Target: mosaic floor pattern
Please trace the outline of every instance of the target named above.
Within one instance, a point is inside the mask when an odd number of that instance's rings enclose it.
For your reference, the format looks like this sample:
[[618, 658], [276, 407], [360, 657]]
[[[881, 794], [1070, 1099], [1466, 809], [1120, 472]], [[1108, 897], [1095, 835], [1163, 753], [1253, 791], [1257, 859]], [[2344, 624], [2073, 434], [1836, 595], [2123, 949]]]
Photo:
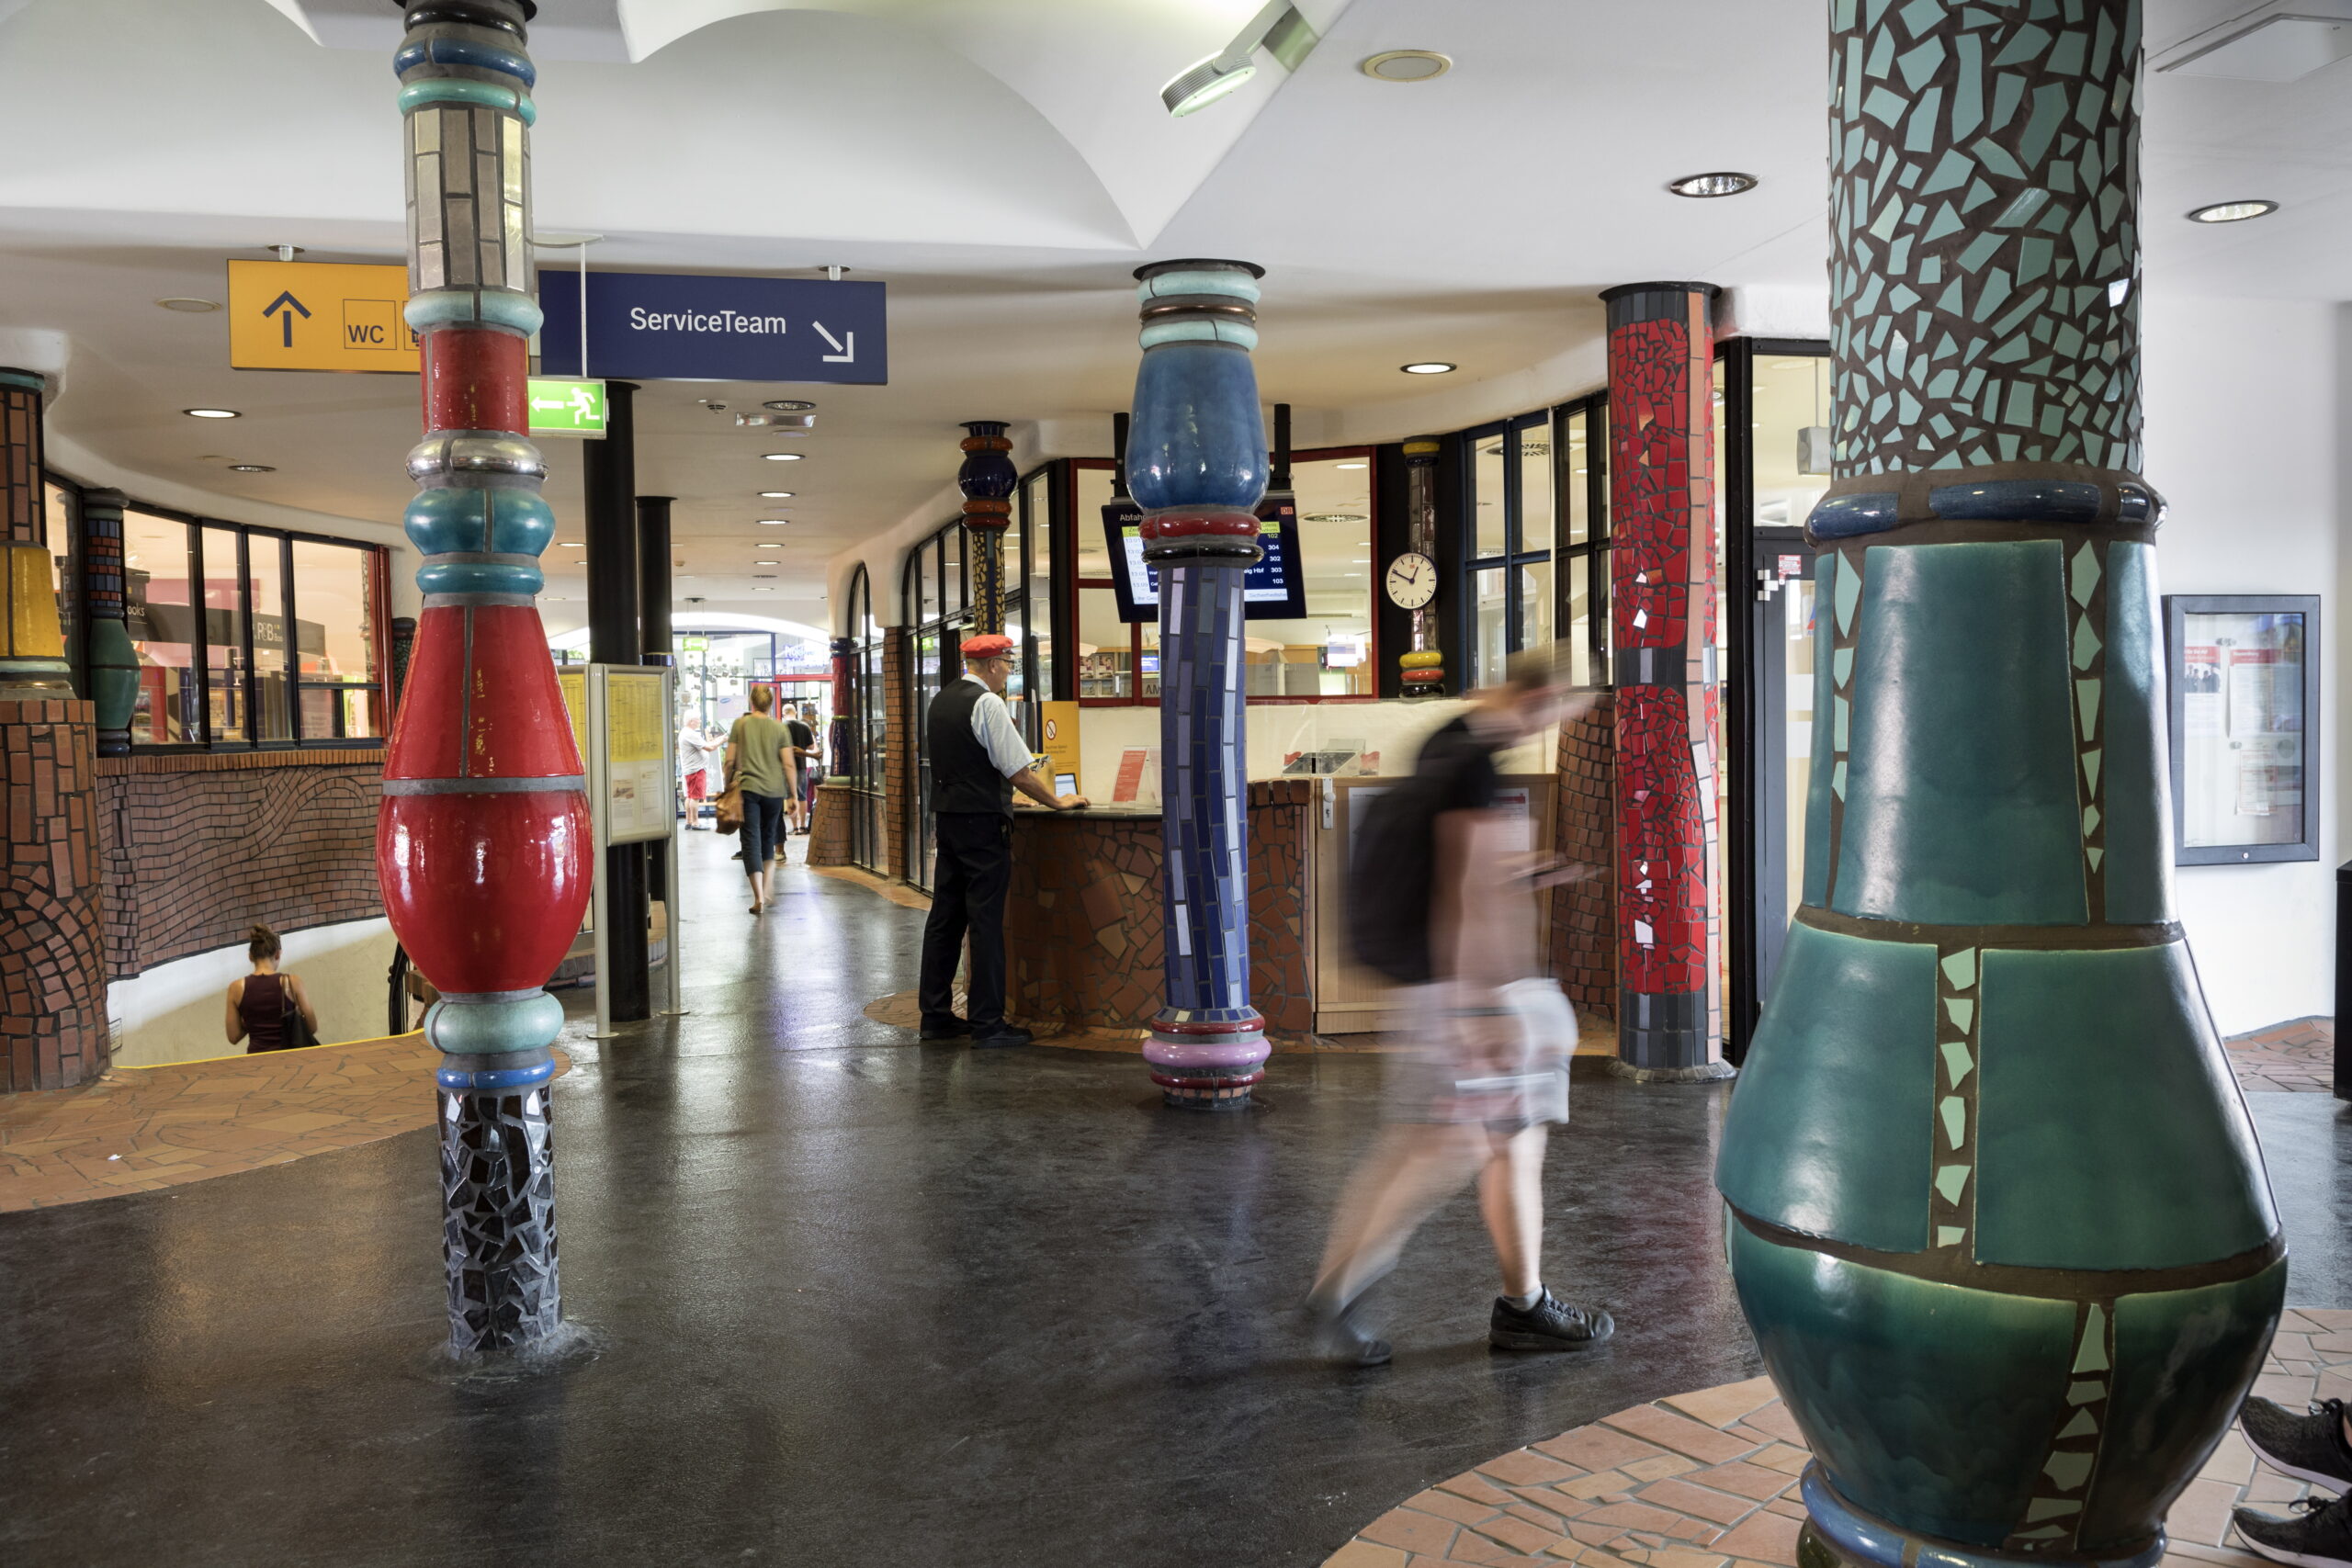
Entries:
[[[1793, 1568], [1802, 1508], [1797, 1482], [1811, 1455], [1770, 1379], [1761, 1377], [1643, 1404], [1501, 1457], [1419, 1493], [1374, 1521], [1326, 1562], [1325, 1568], [1532, 1568], [1574, 1562], [1598, 1568]], [[2263, 1466], [2233, 1429], [2176, 1506], [2168, 1519], [2170, 1568], [2269, 1568], [2264, 1560], [2229, 1543], [2231, 1509], [2245, 1502], [2281, 1514], [2311, 1487]], [[2352, 1398], [2352, 1310], [2290, 1309], [2283, 1319], [2256, 1391], [2296, 1409], [2320, 1397]]]
[[412, 1035], [146, 1068], [114, 1069], [80, 1089], [0, 1098], [0, 1212], [49, 1207], [208, 1179], [362, 1144], [433, 1124], [435, 1102], [429, 1085], [439, 1054]]
[[2335, 1027], [2333, 1018], [2314, 1016], [2290, 1021], [2231, 1038], [2226, 1043], [2233, 1066], [2243, 1091], [2333, 1092]]

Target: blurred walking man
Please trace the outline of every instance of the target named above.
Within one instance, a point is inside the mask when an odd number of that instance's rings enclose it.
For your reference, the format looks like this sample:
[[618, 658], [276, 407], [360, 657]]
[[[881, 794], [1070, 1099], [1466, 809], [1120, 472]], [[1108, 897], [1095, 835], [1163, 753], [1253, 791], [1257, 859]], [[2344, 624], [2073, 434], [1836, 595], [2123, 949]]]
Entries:
[[1607, 1312], [1561, 1302], [1542, 1283], [1542, 1168], [1549, 1122], [1567, 1121], [1567, 1065], [1577, 1039], [1574, 1015], [1555, 982], [1539, 976], [1534, 892], [1576, 874], [1533, 862], [1523, 817], [1498, 809], [1496, 755], [1577, 711], [1563, 661], [1550, 649], [1532, 649], [1512, 660], [1505, 684], [1477, 693], [1473, 706], [1426, 741], [1411, 779], [1377, 798], [1362, 827], [1351, 883], [1351, 935], [1360, 958], [1401, 985], [1396, 999], [1413, 1034], [1411, 1053], [1390, 1060], [1389, 1128], [1345, 1190], [1309, 1303], [1321, 1350], [1331, 1359], [1368, 1367], [1388, 1361], [1392, 1348], [1363, 1324], [1364, 1293], [1389, 1271], [1417, 1225], [1475, 1177], [1504, 1286], [1490, 1313], [1489, 1344], [1504, 1350], [1577, 1350], [1603, 1342], [1614, 1330]]

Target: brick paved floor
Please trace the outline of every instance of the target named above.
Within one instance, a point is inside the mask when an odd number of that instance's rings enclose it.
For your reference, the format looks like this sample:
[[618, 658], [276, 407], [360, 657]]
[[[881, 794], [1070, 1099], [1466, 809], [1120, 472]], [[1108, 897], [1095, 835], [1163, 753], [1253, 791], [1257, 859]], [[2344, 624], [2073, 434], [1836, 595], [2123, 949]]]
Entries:
[[[1325, 1562], [1325, 1568], [1531, 1568], [1576, 1562], [1596, 1568], [1793, 1568], [1802, 1508], [1797, 1483], [1810, 1454], [1769, 1378], [1761, 1377], [1644, 1404], [1492, 1461], [1413, 1496], [1376, 1519]], [[2243, 1501], [2281, 1515], [2311, 1488], [2261, 1465], [2233, 1429], [2175, 1506], [2167, 1521], [2170, 1568], [2267, 1568], [2263, 1560], [2226, 1541], [2232, 1508]], [[2290, 1309], [2256, 1391], [2297, 1409], [2316, 1397], [2352, 1397], [2352, 1311]]]
[[0, 1212], [47, 1207], [169, 1186], [277, 1164], [432, 1125], [435, 1101], [429, 1084], [439, 1055], [415, 1033], [392, 1038], [144, 1068], [114, 1068], [95, 1083], [73, 1090], [0, 1096]]
[[2334, 1021], [2328, 1017], [2314, 1016], [2290, 1021], [2228, 1039], [2225, 1043], [2242, 1091], [2332, 1092], [2334, 1070]]

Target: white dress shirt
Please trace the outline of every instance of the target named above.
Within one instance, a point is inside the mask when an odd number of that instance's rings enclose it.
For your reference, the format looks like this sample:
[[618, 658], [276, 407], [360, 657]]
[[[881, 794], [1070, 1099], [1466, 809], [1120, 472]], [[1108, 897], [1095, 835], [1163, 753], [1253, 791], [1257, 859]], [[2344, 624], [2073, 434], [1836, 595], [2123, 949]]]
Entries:
[[984, 691], [972, 710], [972, 731], [992, 763], [1005, 778], [1012, 778], [1032, 765], [1033, 755], [1010, 715], [1009, 707], [1001, 696], [985, 689], [986, 682], [967, 672], [962, 679], [983, 686]]

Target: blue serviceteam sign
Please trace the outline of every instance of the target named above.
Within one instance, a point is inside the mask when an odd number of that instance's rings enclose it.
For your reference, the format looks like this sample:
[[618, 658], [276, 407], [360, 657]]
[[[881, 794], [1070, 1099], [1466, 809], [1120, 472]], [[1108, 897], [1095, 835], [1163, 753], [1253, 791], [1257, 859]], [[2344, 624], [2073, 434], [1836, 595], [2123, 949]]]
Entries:
[[884, 283], [590, 271], [586, 279], [587, 367], [580, 366], [581, 310], [578, 277], [551, 267], [541, 274], [541, 374], [609, 378], [887, 384], [888, 367]]
[[[1244, 571], [1244, 619], [1299, 619], [1306, 615], [1304, 574], [1299, 568], [1300, 542], [1295, 495], [1269, 492], [1257, 507], [1262, 558]], [[1115, 596], [1122, 621], [1156, 621], [1159, 618], [1159, 572], [1143, 559], [1142, 512], [1131, 498], [1111, 502], [1102, 509]]]

